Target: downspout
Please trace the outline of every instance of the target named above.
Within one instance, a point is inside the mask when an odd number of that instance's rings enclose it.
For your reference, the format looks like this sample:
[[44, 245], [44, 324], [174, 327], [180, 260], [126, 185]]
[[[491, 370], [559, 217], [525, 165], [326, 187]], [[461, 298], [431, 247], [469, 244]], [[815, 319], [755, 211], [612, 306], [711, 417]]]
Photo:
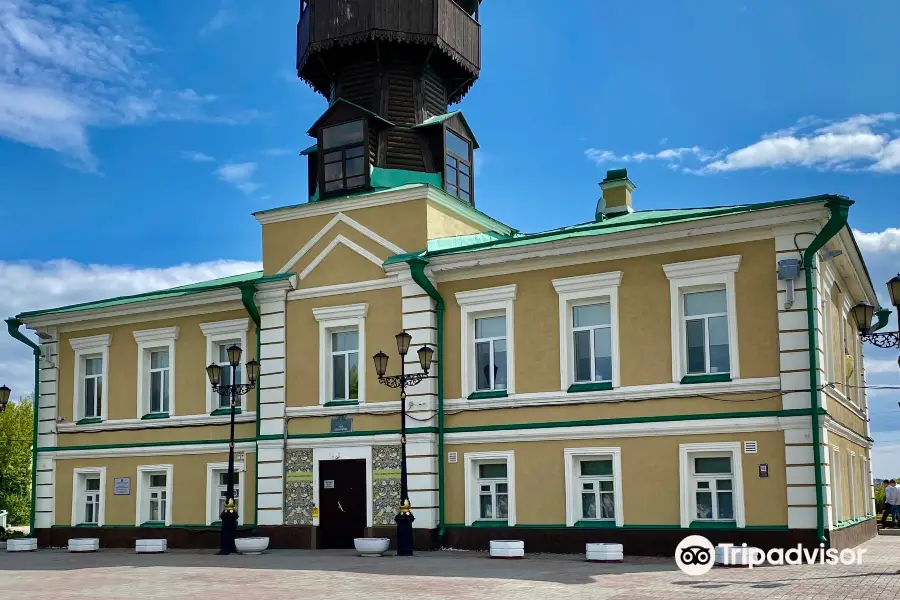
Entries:
[[[261, 319], [259, 311], [254, 298], [257, 289], [253, 283], [240, 285], [242, 303], [256, 326], [256, 359], [259, 360], [261, 349], [260, 335], [261, 327]], [[258, 473], [259, 459], [258, 440], [255, 454], [254, 452], [255, 462], [254, 493], [255, 498], [254, 503], [254, 516], [253, 533], [256, 535], [258, 524], [259, 477]], [[260, 414], [261, 416], [260, 401], [261, 393], [259, 383], [256, 387], [256, 437], [259, 438], [261, 425]]]
[[437, 334], [437, 408], [438, 430], [438, 483], [439, 525], [438, 534], [441, 539], [445, 532], [445, 496], [444, 473], [444, 388], [443, 384], [444, 372], [443, 347], [444, 321], [445, 302], [435, 287], [425, 274], [424, 270], [429, 261], [421, 257], [414, 257], [407, 260], [412, 278], [435, 302], [436, 308]]
[[870, 332], [876, 332], [884, 328], [888, 324], [892, 311], [889, 309], [880, 309], [874, 313], [875, 317], [879, 320], [871, 327]]
[[826, 543], [824, 519], [824, 496], [822, 470], [822, 455], [820, 425], [820, 411], [822, 411], [816, 327], [816, 315], [817, 297], [813, 283], [813, 272], [818, 251], [847, 224], [849, 209], [853, 202], [844, 196], [833, 196], [824, 203], [831, 213], [829, 220], [803, 253], [803, 267], [805, 271], [807, 298], [808, 338], [809, 353], [812, 436], [814, 451], [814, 470], [816, 497], [817, 522], [817, 535], [820, 543]]
[[37, 451], [40, 389], [39, 371], [41, 351], [39, 346], [29, 339], [18, 330], [23, 323], [15, 318], [10, 318], [6, 320], [8, 331], [10, 336], [32, 348], [34, 357], [34, 386], [33, 409], [32, 475], [31, 488], [31, 502], [29, 535], [35, 537], [36, 493]]

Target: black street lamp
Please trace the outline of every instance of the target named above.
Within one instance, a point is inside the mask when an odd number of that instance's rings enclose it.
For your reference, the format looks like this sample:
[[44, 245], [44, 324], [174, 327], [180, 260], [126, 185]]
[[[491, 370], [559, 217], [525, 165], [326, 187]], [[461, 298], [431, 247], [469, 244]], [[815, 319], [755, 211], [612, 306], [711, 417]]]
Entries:
[[208, 377], [212, 385], [213, 392], [223, 395], [227, 395], [231, 401], [231, 409], [229, 451], [228, 474], [225, 506], [221, 516], [221, 538], [219, 555], [228, 555], [235, 551], [235, 543], [238, 515], [235, 509], [234, 494], [234, 456], [235, 414], [238, 397], [246, 394], [255, 387], [260, 371], [260, 364], [255, 360], [249, 361], [246, 365], [248, 384], [236, 383], [237, 378], [236, 373], [240, 362], [242, 351], [240, 347], [235, 344], [226, 349], [231, 370], [230, 384], [221, 384], [222, 367], [216, 364], [210, 364], [206, 369]]
[[11, 392], [11, 389], [5, 385], [0, 387], [0, 413], [4, 412], [8, 403]]
[[[864, 301], [852, 308], [853, 316], [859, 330], [862, 341], [867, 342], [881, 348], [900, 348], [900, 331], [892, 332], [871, 332], [872, 319], [875, 313], [874, 306]], [[891, 302], [900, 315], [900, 273], [887, 282]]]
[[397, 556], [411, 556], [413, 552], [413, 530], [412, 525], [414, 520], [408, 494], [407, 460], [406, 447], [406, 387], [416, 385], [426, 378], [433, 358], [434, 350], [424, 344], [417, 352], [422, 372], [414, 374], [405, 374], [405, 360], [412, 338], [407, 332], [403, 331], [396, 336], [398, 351], [401, 357], [401, 375], [385, 376], [389, 356], [380, 351], [373, 357], [379, 382], [391, 388], [401, 388], [401, 483], [399, 512], [395, 517], [397, 528]]

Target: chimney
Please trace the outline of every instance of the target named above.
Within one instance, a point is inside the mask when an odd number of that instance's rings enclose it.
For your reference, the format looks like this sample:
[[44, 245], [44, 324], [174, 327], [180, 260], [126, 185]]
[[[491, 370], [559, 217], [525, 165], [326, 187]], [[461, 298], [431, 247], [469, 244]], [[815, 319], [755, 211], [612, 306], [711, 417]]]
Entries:
[[605, 218], [634, 212], [632, 205], [632, 192], [636, 187], [628, 178], [627, 169], [608, 170], [605, 179], [599, 184], [602, 190], [602, 197], [598, 204], [596, 217], [598, 221]]

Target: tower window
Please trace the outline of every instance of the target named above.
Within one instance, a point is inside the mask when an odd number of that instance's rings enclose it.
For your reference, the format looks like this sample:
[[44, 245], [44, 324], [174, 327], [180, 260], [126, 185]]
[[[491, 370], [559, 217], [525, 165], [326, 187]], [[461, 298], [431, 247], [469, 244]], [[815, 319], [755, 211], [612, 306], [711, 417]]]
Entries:
[[467, 202], [471, 202], [472, 192], [472, 159], [471, 144], [448, 129], [445, 132], [445, 191]]
[[323, 191], [327, 194], [366, 186], [366, 172], [365, 141], [366, 137], [364, 121], [360, 120], [324, 128], [320, 131], [322, 154]]

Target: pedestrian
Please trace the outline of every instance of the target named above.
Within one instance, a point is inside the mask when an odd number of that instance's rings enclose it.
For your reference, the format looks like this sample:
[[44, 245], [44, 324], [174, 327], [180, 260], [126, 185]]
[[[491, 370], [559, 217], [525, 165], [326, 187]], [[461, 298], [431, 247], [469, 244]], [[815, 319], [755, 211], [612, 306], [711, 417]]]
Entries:
[[891, 479], [890, 483], [893, 490], [893, 504], [891, 516], [892, 518], [892, 527], [896, 529], [900, 520], [900, 488], [896, 484], [896, 480]]
[[888, 515], [892, 516], [894, 497], [894, 485], [888, 480], [883, 480], [883, 486], [885, 494], [885, 503], [881, 518], [881, 522], [882, 528], [886, 528], [886, 520]]

